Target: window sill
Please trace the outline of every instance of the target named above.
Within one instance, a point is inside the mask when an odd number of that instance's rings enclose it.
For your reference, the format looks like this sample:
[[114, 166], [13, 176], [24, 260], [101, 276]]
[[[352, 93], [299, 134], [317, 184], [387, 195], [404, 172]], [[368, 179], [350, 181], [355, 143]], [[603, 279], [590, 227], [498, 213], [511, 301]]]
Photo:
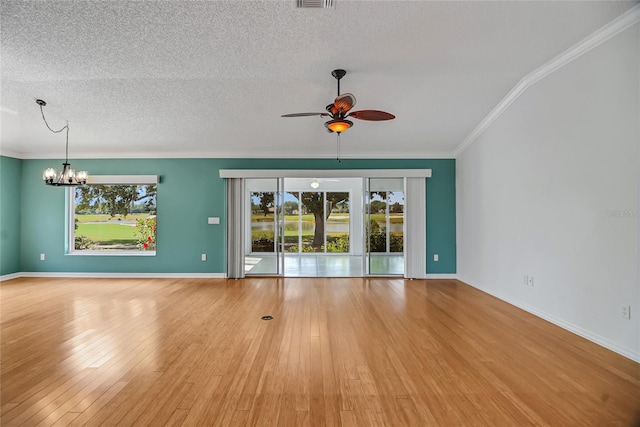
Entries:
[[151, 256], [156, 256], [156, 251], [137, 251], [115, 250], [75, 250], [64, 255], [71, 256], [131, 256], [136, 257], [140, 256], [144, 257]]

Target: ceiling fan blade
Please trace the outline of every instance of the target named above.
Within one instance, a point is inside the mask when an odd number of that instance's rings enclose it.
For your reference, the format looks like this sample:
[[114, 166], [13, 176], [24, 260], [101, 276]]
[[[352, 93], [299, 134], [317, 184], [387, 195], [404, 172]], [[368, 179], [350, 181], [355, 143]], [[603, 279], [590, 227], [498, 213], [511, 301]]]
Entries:
[[375, 110], [361, 110], [357, 111], [353, 111], [348, 117], [351, 117], [362, 120], [375, 121], [381, 121], [394, 119], [395, 117], [394, 115], [383, 111]]
[[298, 117], [315, 116], [326, 117], [330, 115], [326, 113], [293, 113], [291, 114], [287, 114], [280, 116], [283, 117]]
[[334, 104], [336, 108], [344, 113], [348, 112], [356, 104], [356, 100], [354, 95], [349, 93], [344, 94], [340, 95], [335, 99]]

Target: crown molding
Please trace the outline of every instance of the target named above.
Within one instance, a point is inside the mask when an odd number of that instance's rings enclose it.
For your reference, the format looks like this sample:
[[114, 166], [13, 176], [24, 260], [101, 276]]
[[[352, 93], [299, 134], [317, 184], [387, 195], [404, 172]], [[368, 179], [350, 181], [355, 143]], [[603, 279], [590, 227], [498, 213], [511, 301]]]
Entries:
[[[336, 159], [335, 154], [314, 155], [308, 152], [291, 152], [293, 151], [263, 153], [251, 151], [216, 152], [212, 151], [190, 152], [108, 152], [76, 153], [68, 159], [72, 162], [84, 159], [184, 159], [195, 158], [224, 159], [228, 158], [245, 159], [260, 159], [264, 158], [275, 159]], [[439, 152], [395, 152], [391, 153], [375, 152], [366, 152], [355, 154], [341, 153], [340, 160], [355, 159], [450, 159], [454, 158], [453, 152]], [[35, 154], [0, 151], [0, 155], [26, 160], [61, 160], [60, 153], [41, 153]]]
[[453, 155], [457, 158], [526, 90], [535, 83], [568, 64], [606, 41], [622, 32], [640, 21], [640, 5], [636, 5], [589, 36], [524, 77], [471, 132], [459, 145], [454, 151]]
[[25, 153], [17, 152], [12, 151], [3, 149], [0, 148], [0, 156], [7, 157], [9, 157], [19, 159], [25, 159], [26, 154]]

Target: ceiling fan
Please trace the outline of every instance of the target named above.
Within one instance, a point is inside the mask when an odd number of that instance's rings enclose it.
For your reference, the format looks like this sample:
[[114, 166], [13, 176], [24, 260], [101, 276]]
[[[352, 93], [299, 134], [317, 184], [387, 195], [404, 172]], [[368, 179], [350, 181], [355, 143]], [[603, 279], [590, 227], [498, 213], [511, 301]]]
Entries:
[[346, 71], [342, 69], [337, 69], [330, 72], [337, 81], [338, 96], [333, 103], [326, 106], [326, 112], [318, 113], [295, 113], [282, 115], [282, 117], [301, 117], [310, 116], [331, 117], [331, 119], [324, 124], [329, 133], [335, 133], [339, 134], [353, 126], [353, 122], [346, 119], [349, 118], [371, 121], [382, 121], [394, 119], [394, 115], [383, 111], [375, 110], [368, 110], [350, 111], [356, 103], [355, 95], [348, 93], [340, 95], [340, 80], [346, 75]]

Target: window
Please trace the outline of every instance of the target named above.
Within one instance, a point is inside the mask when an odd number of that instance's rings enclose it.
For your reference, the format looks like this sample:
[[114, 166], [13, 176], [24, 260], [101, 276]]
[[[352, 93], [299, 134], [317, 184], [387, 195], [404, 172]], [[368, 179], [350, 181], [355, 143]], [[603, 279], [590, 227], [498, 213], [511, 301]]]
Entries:
[[287, 192], [284, 197], [285, 227], [285, 251], [303, 253], [309, 252], [332, 253], [349, 253], [350, 226], [349, 221], [349, 192], [304, 191], [300, 192]]
[[371, 178], [368, 200], [368, 227], [367, 232], [368, 252], [382, 252], [386, 253], [395, 252], [402, 253], [404, 249], [404, 214], [405, 210], [404, 191], [404, 180], [397, 178]]
[[275, 216], [274, 191], [258, 191], [250, 193], [251, 207], [251, 252], [264, 252], [271, 253], [275, 251], [275, 231], [276, 227]]
[[155, 255], [157, 242], [157, 176], [94, 176], [88, 184], [70, 189], [68, 194], [69, 210], [67, 253], [79, 255]]
[[[349, 253], [350, 241], [349, 192], [319, 191], [285, 191], [279, 216], [274, 215], [277, 207], [275, 202], [276, 192], [272, 191], [252, 191], [256, 188], [250, 188], [249, 193], [251, 209], [251, 253], [275, 253], [275, 231], [278, 226], [278, 222], [282, 221], [284, 237], [283, 250], [290, 253], [305, 253], [309, 252], [328, 253]], [[256, 187], [261, 184], [250, 180], [250, 185]]]

